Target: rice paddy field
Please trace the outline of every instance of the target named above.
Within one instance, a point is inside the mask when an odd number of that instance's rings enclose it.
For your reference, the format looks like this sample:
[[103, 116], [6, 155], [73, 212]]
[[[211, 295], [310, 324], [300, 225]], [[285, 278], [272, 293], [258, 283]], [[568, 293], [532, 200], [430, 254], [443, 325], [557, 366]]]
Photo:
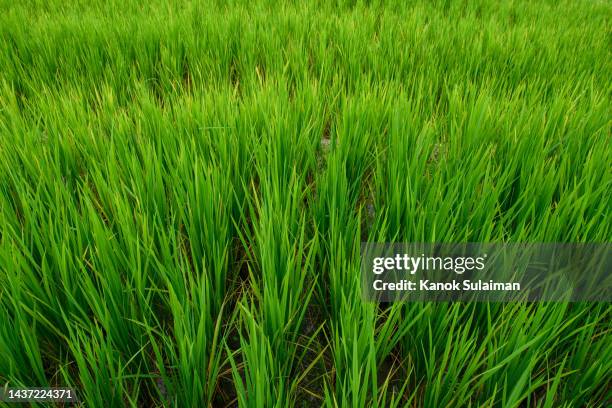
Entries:
[[76, 1], [0, 0], [0, 386], [16, 387], [73, 387], [83, 407], [605, 407], [612, 399], [611, 303], [371, 303], [361, 297], [360, 250], [361, 242], [610, 242], [612, 237], [612, 3], [608, 1], [447, 0], [435, 1]]

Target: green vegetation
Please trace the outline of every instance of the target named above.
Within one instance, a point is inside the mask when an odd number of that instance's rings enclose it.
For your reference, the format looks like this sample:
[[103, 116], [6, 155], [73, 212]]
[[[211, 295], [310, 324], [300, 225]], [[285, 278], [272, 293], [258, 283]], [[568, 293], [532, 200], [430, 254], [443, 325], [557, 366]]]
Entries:
[[181, 2], [0, 0], [0, 384], [13, 386], [73, 386], [85, 406], [267, 407], [304, 406], [352, 407], [563, 406], [605, 406], [612, 389], [611, 305], [607, 304], [371, 304], [360, 299], [360, 242], [609, 242], [612, 237], [612, 152], [610, 138], [612, 110], [611, 5], [609, 1], [251, 1]]

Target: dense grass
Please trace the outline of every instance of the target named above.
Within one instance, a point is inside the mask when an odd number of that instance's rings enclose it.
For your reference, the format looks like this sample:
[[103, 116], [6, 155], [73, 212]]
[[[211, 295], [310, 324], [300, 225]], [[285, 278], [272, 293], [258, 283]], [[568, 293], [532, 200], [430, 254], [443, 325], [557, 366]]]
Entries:
[[374, 1], [300, 2], [280, 1], [154, 2], [21, 1], [1, 0], [0, 5], [0, 383], [12, 386], [73, 386], [86, 406], [268, 407], [457, 406], [604, 406], [611, 396], [612, 346], [610, 304], [396, 304], [383, 306], [361, 301], [359, 272], [359, 242], [609, 242], [612, 237], [611, 115], [612, 111], [611, 4], [607, 1]]

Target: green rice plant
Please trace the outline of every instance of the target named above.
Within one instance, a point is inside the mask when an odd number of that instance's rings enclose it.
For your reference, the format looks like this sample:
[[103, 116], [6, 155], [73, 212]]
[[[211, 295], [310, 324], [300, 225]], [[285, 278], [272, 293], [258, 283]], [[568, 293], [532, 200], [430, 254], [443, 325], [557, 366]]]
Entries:
[[83, 406], [327, 406], [332, 407], [605, 406], [610, 399], [611, 348], [609, 303], [370, 303], [362, 298], [360, 247], [362, 242], [610, 242], [612, 224], [611, 129], [609, 23], [612, 11], [609, 1], [331, 1], [205, 0], [196, 2], [74, 1], [0, 0], [0, 384], [12, 387], [73, 386]]

